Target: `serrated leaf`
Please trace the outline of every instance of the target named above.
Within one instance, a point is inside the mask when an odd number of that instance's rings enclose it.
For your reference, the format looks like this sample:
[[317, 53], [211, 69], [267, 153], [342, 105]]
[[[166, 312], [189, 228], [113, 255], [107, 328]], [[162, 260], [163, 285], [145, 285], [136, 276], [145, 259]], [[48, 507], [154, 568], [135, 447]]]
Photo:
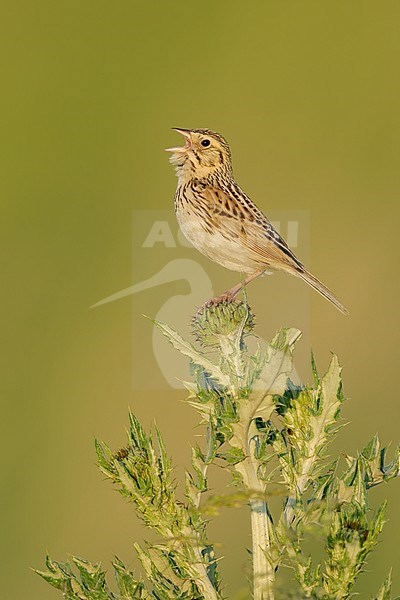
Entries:
[[202, 367], [210, 376], [214, 381], [225, 387], [231, 386], [229, 377], [222, 372], [220, 368], [209, 360], [191, 344], [183, 339], [177, 332], [161, 321], [153, 321], [162, 333], [169, 341], [173, 347], [192, 360], [196, 364]]
[[227, 461], [227, 463], [231, 465], [235, 465], [244, 460], [245, 459], [245, 455], [242, 449], [235, 447], [231, 447], [229, 450], [223, 453], [220, 453], [217, 455]]
[[[253, 391], [256, 392], [264, 393], [264, 396], [282, 395], [286, 388], [288, 379], [293, 371], [292, 360], [292, 356], [294, 345], [300, 338], [302, 334], [298, 329], [291, 328], [283, 330], [276, 335], [267, 349], [265, 364], [253, 386]], [[263, 409], [261, 404], [260, 409]]]
[[109, 598], [109, 595], [106, 589], [105, 577], [105, 573], [101, 571], [101, 564], [99, 563], [94, 565], [87, 561], [78, 557], [72, 556], [72, 560], [78, 569], [84, 589], [89, 592], [89, 597], [93, 598], [96, 600], [105, 600]]
[[119, 591], [119, 600], [140, 600], [151, 597], [150, 596], [142, 582], [136, 580], [133, 573], [127, 569], [120, 559], [116, 557], [113, 563], [116, 578]]
[[382, 585], [377, 595], [378, 596], [375, 596], [374, 600], [391, 600], [392, 598], [392, 593], [391, 595], [392, 587], [392, 572], [391, 569], [386, 579]]

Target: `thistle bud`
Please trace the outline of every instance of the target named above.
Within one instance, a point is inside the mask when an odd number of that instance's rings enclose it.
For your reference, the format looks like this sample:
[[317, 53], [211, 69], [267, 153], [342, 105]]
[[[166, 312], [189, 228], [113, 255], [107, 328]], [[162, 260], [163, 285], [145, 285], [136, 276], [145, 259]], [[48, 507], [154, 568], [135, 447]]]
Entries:
[[254, 318], [252, 313], [248, 304], [241, 302], [241, 303], [222, 301], [220, 303], [202, 307], [195, 316], [192, 322], [194, 335], [202, 345], [211, 348], [219, 348], [223, 338], [235, 339], [237, 335], [249, 334], [252, 330], [254, 326]]

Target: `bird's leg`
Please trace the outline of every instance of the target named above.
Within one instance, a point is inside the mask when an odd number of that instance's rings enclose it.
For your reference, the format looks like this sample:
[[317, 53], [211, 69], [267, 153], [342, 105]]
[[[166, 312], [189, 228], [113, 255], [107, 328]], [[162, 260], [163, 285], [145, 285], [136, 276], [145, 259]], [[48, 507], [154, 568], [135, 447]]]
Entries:
[[241, 282], [228, 290], [218, 297], [213, 298], [207, 301], [205, 304], [206, 307], [218, 304], [222, 302], [232, 302], [239, 292], [249, 283], [256, 278], [264, 273], [265, 269], [259, 270], [251, 274], [247, 277]]
[[235, 298], [235, 297], [241, 290], [245, 288], [246, 285], [256, 278], [262, 275], [265, 271], [265, 269], [261, 270], [259, 270], [251, 274], [241, 282], [224, 293], [223, 296], [226, 296], [231, 299]]

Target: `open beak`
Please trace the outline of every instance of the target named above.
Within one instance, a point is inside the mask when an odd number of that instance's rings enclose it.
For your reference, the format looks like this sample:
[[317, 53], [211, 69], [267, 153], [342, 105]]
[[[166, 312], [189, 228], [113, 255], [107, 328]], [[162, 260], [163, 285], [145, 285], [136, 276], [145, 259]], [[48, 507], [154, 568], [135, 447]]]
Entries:
[[187, 150], [191, 148], [191, 139], [190, 134], [191, 134], [190, 130], [186, 129], [178, 128], [171, 128], [175, 131], [176, 131], [185, 137], [185, 145], [180, 147], [167, 148], [166, 151], [175, 153], [178, 152], [186, 152]]

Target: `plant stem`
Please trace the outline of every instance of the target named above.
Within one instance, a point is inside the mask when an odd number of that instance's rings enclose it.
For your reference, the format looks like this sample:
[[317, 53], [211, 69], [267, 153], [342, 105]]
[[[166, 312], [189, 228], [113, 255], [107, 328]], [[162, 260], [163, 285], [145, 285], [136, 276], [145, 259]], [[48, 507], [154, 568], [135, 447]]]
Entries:
[[[253, 600], [274, 600], [274, 593], [275, 573], [274, 568], [268, 558], [268, 552], [270, 552], [270, 543], [269, 526], [272, 521], [266, 501], [261, 498], [252, 498], [250, 502], [252, 537], [253, 581]], [[252, 437], [250, 431], [255, 413], [246, 415], [243, 419], [248, 419], [243, 430], [238, 435], [237, 441], [248, 458], [236, 466], [237, 471], [241, 473], [245, 486], [252, 492], [258, 493], [261, 497], [264, 493], [264, 486], [257, 475], [258, 465], [254, 458], [254, 453], [251, 447]], [[245, 369], [243, 361], [243, 351], [242, 347], [245, 318], [234, 336], [225, 339], [222, 337], [220, 341], [221, 352], [224, 358], [231, 367], [231, 371], [235, 376], [232, 392], [236, 399], [245, 378]]]
[[267, 502], [262, 497], [265, 491], [264, 487], [257, 475], [257, 463], [251, 459], [250, 440], [247, 443], [247, 451], [248, 458], [237, 465], [237, 469], [242, 475], [244, 485], [256, 496], [250, 500], [252, 539], [253, 585], [253, 594], [254, 600], [274, 600], [275, 571], [272, 563], [269, 559], [268, 554], [271, 550], [270, 529], [272, 522], [272, 518], [268, 508]]
[[201, 553], [199, 548], [195, 548], [195, 552], [197, 556], [198, 560], [198, 565], [197, 563], [196, 568], [199, 574], [199, 585], [202, 589], [204, 596], [205, 600], [218, 600], [218, 596], [216, 591], [212, 583], [209, 578], [206, 567], [205, 567]]
[[253, 564], [253, 572], [254, 600], [274, 600], [274, 581], [275, 579], [274, 572], [266, 556], [270, 545], [268, 526], [268, 521], [270, 518], [266, 502], [260, 499], [250, 500], [252, 536]]

